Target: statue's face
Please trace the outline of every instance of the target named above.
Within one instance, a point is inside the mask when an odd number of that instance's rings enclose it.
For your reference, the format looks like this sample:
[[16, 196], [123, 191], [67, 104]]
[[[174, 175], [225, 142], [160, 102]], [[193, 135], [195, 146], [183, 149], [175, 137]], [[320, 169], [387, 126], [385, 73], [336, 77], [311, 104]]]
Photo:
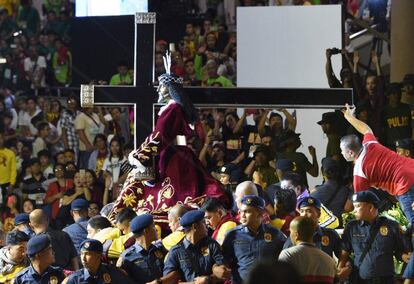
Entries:
[[159, 95], [157, 103], [165, 103], [167, 102], [169, 97], [168, 94], [168, 87], [164, 84], [160, 84], [157, 89], [157, 91]]

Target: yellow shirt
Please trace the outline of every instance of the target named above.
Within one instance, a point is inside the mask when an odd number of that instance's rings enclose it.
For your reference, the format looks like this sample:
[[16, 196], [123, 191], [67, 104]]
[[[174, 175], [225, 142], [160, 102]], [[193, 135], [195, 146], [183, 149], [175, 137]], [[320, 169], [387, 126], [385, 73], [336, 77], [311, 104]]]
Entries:
[[13, 186], [16, 182], [17, 169], [16, 168], [16, 157], [13, 151], [10, 150], [6, 148], [2, 148], [4, 149], [0, 149], [0, 185], [3, 184], [9, 183]]
[[6, 9], [7, 9], [9, 15], [12, 15], [15, 11], [13, 9], [13, 5], [15, 5], [16, 9], [19, 5], [20, 0], [0, 0], [0, 6]]
[[219, 230], [217, 234], [216, 240], [220, 245], [223, 243], [226, 233], [231, 229], [236, 227], [238, 225], [233, 221], [227, 221], [221, 225]]
[[172, 247], [176, 245], [185, 237], [185, 233], [181, 231], [175, 231], [164, 238], [162, 241], [163, 246], [169, 251]]
[[0, 274], [0, 283], [10, 284], [13, 283], [14, 279], [16, 275], [17, 274], [27, 266], [21, 265], [16, 265], [11, 272], [7, 274]]

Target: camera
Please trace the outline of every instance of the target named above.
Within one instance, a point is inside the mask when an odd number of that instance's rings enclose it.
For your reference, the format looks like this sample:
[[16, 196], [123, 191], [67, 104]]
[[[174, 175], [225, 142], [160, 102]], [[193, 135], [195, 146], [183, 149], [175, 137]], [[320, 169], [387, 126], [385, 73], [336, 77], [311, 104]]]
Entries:
[[341, 53], [341, 49], [335, 48], [331, 48], [333, 49], [330, 49], [332, 55], [336, 54], [340, 54]]

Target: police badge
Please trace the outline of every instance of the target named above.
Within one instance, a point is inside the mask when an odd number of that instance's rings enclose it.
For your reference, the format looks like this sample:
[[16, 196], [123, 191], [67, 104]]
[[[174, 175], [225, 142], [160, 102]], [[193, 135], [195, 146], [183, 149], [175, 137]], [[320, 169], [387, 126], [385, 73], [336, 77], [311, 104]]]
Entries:
[[57, 276], [51, 276], [49, 280], [49, 283], [52, 284], [58, 284], [58, 280]]
[[267, 242], [271, 242], [272, 240], [272, 235], [269, 233], [265, 233], [264, 236], [264, 240]]
[[328, 236], [324, 235], [325, 236], [322, 236], [321, 240], [321, 244], [324, 246], [328, 246], [330, 241]]
[[109, 274], [110, 273], [104, 273], [103, 275], [103, 279], [104, 283], [109, 284], [107, 283], [111, 283], [111, 278]]
[[387, 226], [384, 225], [380, 227], [380, 234], [383, 236], [387, 236], [388, 234], [388, 230]]

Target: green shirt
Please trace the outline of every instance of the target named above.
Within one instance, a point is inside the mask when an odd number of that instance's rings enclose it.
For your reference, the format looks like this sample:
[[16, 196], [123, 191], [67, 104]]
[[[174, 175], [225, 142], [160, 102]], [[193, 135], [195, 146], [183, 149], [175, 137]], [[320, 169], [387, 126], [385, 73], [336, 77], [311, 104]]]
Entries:
[[113, 75], [110, 80], [110, 85], [133, 85], [131, 84], [133, 83], [131, 78], [127, 73], [126, 75], [121, 77], [120, 73]]
[[217, 82], [221, 84], [223, 88], [224, 87], [234, 87], [233, 83], [228, 79], [223, 76], [220, 76], [216, 78], [210, 78], [207, 80], [207, 84], [208, 86], [212, 86], [213, 84]]

